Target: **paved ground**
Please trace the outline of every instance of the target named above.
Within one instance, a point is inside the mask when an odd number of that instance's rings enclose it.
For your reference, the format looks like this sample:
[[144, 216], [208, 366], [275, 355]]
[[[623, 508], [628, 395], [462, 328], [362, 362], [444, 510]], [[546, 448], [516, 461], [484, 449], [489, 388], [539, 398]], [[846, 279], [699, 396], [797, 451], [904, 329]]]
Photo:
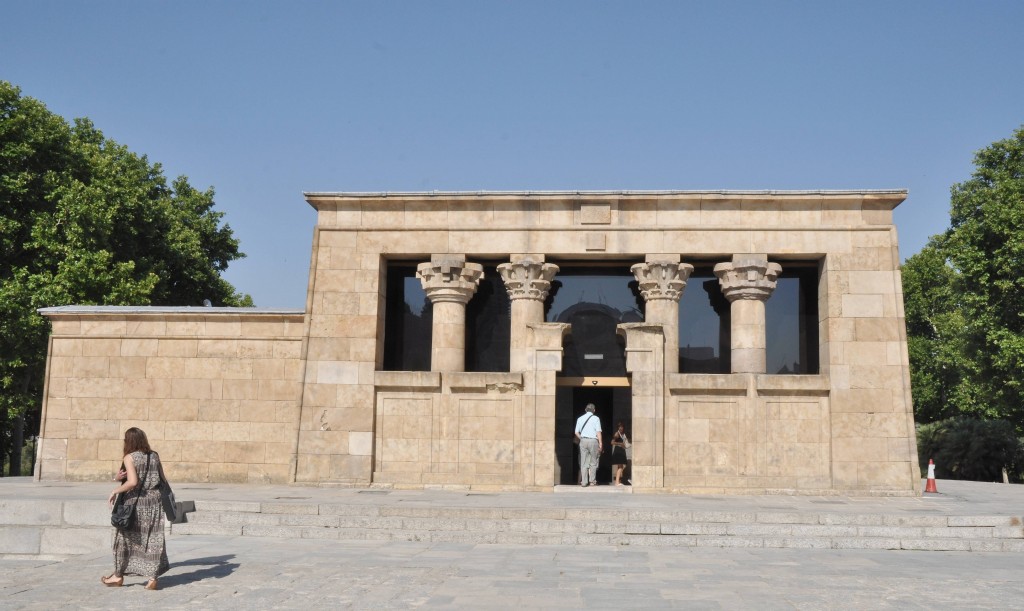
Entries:
[[660, 609], [665, 608], [710, 609], [1011, 609], [1024, 607], [1024, 556], [1017, 554], [910, 552], [893, 551], [571, 547], [306, 541], [236, 537], [178, 536], [167, 543], [173, 569], [161, 580], [162, 591], [144, 591], [142, 579], [127, 579], [125, 588], [104, 588], [97, 580], [112, 566], [108, 551], [60, 562], [0, 560], [0, 605], [8, 609], [110, 609], [143, 606], [149, 609], [309, 609], [318, 608], [395, 609], [415, 607], [473, 609], [516, 608]]
[[[162, 591], [144, 591], [141, 579], [128, 578], [126, 588], [105, 588], [97, 581], [112, 568], [109, 549], [59, 562], [0, 558], [0, 609], [121, 609], [137, 605], [152, 609], [308, 609], [319, 608], [400, 609], [415, 607], [471, 609], [515, 608], [858, 609], [1024, 609], [1024, 554], [854, 550], [821, 550], [479, 545], [435, 543], [325, 541], [176, 535], [167, 540], [172, 569], [162, 580]], [[178, 486], [178, 498], [318, 502], [345, 497], [372, 503], [428, 504], [439, 498], [463, 498], [465, 503], [563, 506], [633, 504], [741, 511], [773, 509], [976, 515], [1020, 515], [1024, 510], [1024, 487], [940, 481], [941, 496], [924, 498], [688, 497], [586, 493], [468, 495], [434, 490], [368, 494], [357, 491], [291, 487]], [[106, 484], [46, 485], [23, 482], [0, 483], [0, 494], [105, 499]]]

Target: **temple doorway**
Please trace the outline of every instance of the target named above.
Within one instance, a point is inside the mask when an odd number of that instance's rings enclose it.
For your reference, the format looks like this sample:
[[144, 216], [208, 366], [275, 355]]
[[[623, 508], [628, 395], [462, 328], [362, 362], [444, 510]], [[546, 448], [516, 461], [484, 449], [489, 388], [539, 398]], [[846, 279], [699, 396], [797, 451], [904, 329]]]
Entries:
[[625, 378], [618, 382], [623, 386], [559, 386], [556, 395], [556, 432], [555, 447], [556, 451], [555, 480], [558, 485], [571, 485], [579, 483], [579, 446], [573, 443], [575, 424], [579, 416], [583, 414], [588, 403], [594, 403], [602, 428], [602, 437], [605, 447], [600, 459], [597, 477], [598, 484], [610, 484], [612, 480], [610, 439], [618, 422], [623, 422], [631, 438], [631, 391]]

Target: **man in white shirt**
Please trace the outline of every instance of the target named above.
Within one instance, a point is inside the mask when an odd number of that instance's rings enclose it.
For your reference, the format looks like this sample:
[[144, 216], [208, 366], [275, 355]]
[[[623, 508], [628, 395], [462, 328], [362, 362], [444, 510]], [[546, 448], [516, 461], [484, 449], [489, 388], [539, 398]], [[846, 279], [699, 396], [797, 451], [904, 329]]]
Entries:
[[575, 435], [579, 440], [581, 472], [581, 486], [586, 487], [590, 485], [596, 485], [596, 473], [600, 454], [603, 450], [602, 431], [600, 420], [596, 415], [596, 406], [592, 402], [586, 406], [586, 412], [578, 418], [575, 428]]

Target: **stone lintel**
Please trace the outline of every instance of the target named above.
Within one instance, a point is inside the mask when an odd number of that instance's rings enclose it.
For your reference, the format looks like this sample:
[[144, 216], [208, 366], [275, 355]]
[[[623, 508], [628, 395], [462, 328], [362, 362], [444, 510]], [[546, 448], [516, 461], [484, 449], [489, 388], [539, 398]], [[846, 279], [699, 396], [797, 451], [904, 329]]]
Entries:
[[825, 375], [770, 375], [765, 374], [756, 376], [756, 388], [759, 396], [826, 396], [830, 395], [831, 383], [829, 376]]
[[673, 395], [746, 395], [751, 384], [751, 376], [747, 374], [668, 374], [667, 379], [667, 385], [669, 392]]
[[539, 263], [544, 263], [546, 260], [546, 254], [536, 253], [513, 253], [509, 255], [509, 261], [514, 264], [530, 262]]
[[409, 371], [374, 371], [374, 383], [376, 390], [401, 391], [438, 391], [441, 387], [441, 374], [437, 372]]
[[453, 391], [472, 392], [493, 391], [502, 392], [523, 390], [523, 374], [519, 372], [452, 372], [443, 374], [444, 383]]
[[831, 383], [828, 375], [779, 375], [735, 373], [731, 374], [668, 374], [667, 379], [667, 388], [672, 395], [747, 395], [749, 388], [755, 390], [758, 396], [826, 396], [830, 394]]

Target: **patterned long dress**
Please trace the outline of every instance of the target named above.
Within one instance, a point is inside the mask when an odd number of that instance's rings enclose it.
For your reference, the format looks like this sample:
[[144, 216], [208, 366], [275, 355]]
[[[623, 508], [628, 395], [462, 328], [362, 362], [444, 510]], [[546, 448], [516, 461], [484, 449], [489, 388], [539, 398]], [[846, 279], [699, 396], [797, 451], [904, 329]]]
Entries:
[[151, 452], [147, 473], [147, 455], [140, 451], [130, 454], [142, 486], [126, 493], [125, 503], [136, 503], [135, 519], [133, 525], [126, 529], [117, 529], [113, 544], [113, 551], [116, 576], [135, 575], [152, 579], [165, 573], [169, 568], [166, 552], [164, 532], [164, 518], [159, 487], [160, 480], [159, 455], [155, 452]]

